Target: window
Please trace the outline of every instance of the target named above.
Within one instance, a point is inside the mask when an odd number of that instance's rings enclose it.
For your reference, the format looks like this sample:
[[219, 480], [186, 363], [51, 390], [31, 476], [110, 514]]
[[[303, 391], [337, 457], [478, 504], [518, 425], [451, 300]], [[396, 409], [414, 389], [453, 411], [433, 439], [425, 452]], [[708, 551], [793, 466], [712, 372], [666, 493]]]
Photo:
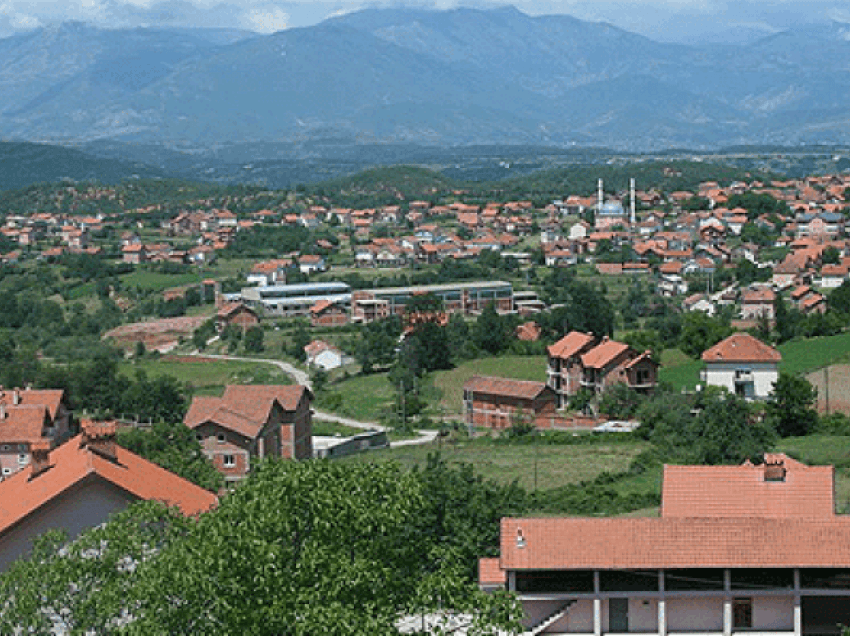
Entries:
[[235, 456], [232, 454], [224, 454], [223, 457], [223, 467], [235, 467]]
[[20, 453], [18, 457], [18, 463], [22, 465], [27, 463], [28, 461], [28, 455], [24, 453]]
[[202, 434], [198, 433], [196, 435], [196, 440], [200, 443], [202, 444], [204, 439], [204, 437]]
[[736, 598], [733, 602], [733, 629], [747, 629], [752, 628], [752, 598]]
[[218, 433], [217, 438], [218, 443], [222, 444], [226, 442], [226, 436], [223, 434], [219, 434]]
[[12, 469], [7, 467], [5, 467], [2, 469], [2, 473], [4, 476], [12, 474]]
[[8, 451], [10, 450], [10, 446], [7, 444], [3, 444], [5, 445], [0, 446], [0, 450], [4, 451]]

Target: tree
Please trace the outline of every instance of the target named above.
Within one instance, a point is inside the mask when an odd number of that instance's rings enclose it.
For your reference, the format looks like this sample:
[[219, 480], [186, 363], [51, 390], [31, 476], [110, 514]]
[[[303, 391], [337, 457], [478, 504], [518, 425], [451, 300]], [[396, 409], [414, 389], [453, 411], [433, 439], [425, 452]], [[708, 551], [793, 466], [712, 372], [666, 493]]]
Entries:
[[200, 633], [369, 635], [396, 632], [395, 624], [400, 616], [441, 610], [471, 615], [479, 633], [486, 629], [518, 629], [519, 605], [507, 596], [481, 593], [439, 543], [440, 535], [427, 532], [435, 523], [422, 523], [428, 507], [422, 482], [413, 473], [403, 473], [397, 465], [267, 461], [259, 465], [248, 481], [190, 527], [184, 539], [172, 545], [144, 567], [132, 595], [135, 618], [127, 627], [128, 634], [195, 634]]
[[817, 390], [804, 378], [786, 373], [780, 373], [765, 407], [765, 420], [783, 437], [805, 435], [814, 429], [818, 421], [818, 415], [814, 408], [817, 401]]
[[311, 340], [304, 323], [299, 323], [295, 331], [291, 345], [290, 354], [300, 362], [305, 362], [307, 355], [305, 348]]
[[714, 318], [702, 312], [694, 311], [685, 314], [682, 320], [682, 328], [680, 338], [680, 347], [685, 354], [698, 359], [704, 351], [721, 341], [732, 333], [732, 328], [719, 318]]
[[432, 322], [419, 323], [409, 338], [414, 338], [418, 341], [419, 365], [421, 371], [427, 372], [452, 368], [451, 353], [446, 329]]
[[495, 355], [501, 352], [508, 344], [508, 335], [503, 320], [498, 314], [493, 302], [488, 302], [475, 324], [473, 331], [473, 339], [476, 345], [482, 350]]
[[257, 326], [253, 326], [248, 328], [245, 334], [244, 342], [245, 352], [259, 353], [264, 350], [264, 331], [262, 327]]
[[828, 303], [830, 308], [846, 315], [850, 315], [850, 280], [845, 280], [840, 286], [831, 292], [828, 298]]

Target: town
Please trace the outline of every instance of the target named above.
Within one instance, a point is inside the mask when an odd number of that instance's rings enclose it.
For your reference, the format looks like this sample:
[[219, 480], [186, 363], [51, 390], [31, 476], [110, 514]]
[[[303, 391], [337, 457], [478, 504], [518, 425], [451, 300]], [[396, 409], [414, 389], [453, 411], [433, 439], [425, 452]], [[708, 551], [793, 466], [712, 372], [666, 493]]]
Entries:
[[721, 180], [706, 162], [670, 161], [599, 168], [600, 178], [570, 181], [570, 171], [543, 185], [454, 183], [422, 168], [377, 168], [350, 178], [285, 190], [139, 179], [118, 184], [44, 184], [0, 192], [0, 585], [2, 633], [290, 633], [303, 620], [308, 633], [733, 634], [839, 634], [850, 621], [850, 557], [843, 539], [850, 530], [850, 236], [850, 174], [800, 177], [741, 171]]

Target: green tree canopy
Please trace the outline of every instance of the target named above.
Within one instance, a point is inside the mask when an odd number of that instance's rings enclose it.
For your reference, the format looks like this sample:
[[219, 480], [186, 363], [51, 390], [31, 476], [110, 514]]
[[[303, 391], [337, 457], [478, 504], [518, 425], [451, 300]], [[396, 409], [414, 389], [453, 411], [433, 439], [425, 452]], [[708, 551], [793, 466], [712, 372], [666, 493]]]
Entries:
[[805, 435], [814, 429], [818, 421], [818, 415], [814, 408], [817, 401], [817, 390], [805, 378], [782, 372], [779, 376], [769, 397], [765, 408], [766, 421], [783, 437]]

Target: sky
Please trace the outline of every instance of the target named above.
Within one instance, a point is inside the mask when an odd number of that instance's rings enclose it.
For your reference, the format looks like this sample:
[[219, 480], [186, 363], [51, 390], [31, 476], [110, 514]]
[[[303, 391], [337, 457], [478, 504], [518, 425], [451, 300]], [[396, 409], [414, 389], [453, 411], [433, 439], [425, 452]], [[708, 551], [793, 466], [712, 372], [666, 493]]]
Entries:
[[460, 5], [483, 7], [512, 4], [529, 15], [568, 14], [585, 20], [609, 22], [619, 27], [660, 41], [685, 43], [702, 42], [742, 42], [809, 22], [841, 21], [850, 24], [850, 7], [846, 1], [822, 0], [514, 0], [510, 2], [492, 2], [487, 0], [292, 0], [284, 2], [273, 0], [60, 0], [0, 0], [0, 38], [73, 19], [106, 28], [150, 26], [213, 27], [235, 28], [264, 33], [311, 25], [331, 16], [371, 6], [387, 6], [398, 4], [446, 9]]

